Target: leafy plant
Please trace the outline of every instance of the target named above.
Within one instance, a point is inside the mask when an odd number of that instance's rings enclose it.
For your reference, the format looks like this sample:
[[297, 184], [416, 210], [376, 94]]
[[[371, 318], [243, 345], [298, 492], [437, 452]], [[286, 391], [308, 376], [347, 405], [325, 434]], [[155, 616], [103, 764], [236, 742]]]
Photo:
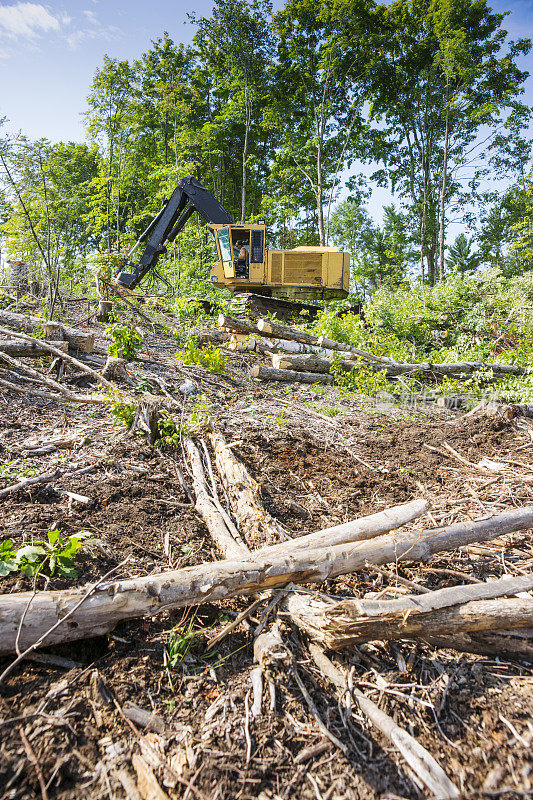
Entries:
[[181, 664], [190, 651], [196, 638], [200, 635], [198, 631], [194, 630], [194, 616], [189, 621], [172, 632], [167, 650], [167, 664], [170, 669], [174, 669]]
[[176, 353], [176, 359], [178, 363], [187, 364], [195, 364], [205, 368], [214, 373], [223, 373], [226, 371], [227, 359], [222, 352], [211, 344], [201, 347], [191, 339], [188, 344], [186, 349]]
[[77, 572], [74, 562], [75, 557], [82, 545], [83, 540], [90, 536], [89, 531], [81, 531], [65, 538], [59, 529], [53, 529], [47, 533], [47, 540], [40, 540], [31, 545], [25, 545], [15, 551], [12, 539], [7, 539], [0, 542], [0, 576], [4, 576], [12, 572], [20, 571], [25, 576], [32, 577], [46, 570], [51, 577], [57, 572], [61, 577], [72, 578], [77, 577]]
[[109, 353], [113, 356], [131, 360], [135, 357], [136, 353], [144, 344], [142, 338], [138, 332], [127, 327], [119, 323], [115, 323], [105, 328], [106, 337], [113, 341], [108, 347]]
[[158, 422], [158, 429], [161, 436], [153, 443], [157, 448], [166, 445], [178, 447], [180, 442], [181, 437], [190, 435], [200, 429], [205, 427], [211, 420], [211, 412], [210, 414], [211, 403], [205, 394], [200, 394], [192, 404], [190, 413], [182, 420], [177, 419], [169, 413], [163, 412], [161, 417]]
[[390, 385], [384, 372], [380, 371], [374, 372], [372, 368], [365, 365], [356, 365], [349, 371], [343, 370], [341, 359], [337, 358], [333, 358], [331, 363], [330, 372], [333, 377], [336, 384], [346, 390], [365, 395], [372, 396], [381, 391], [386, 391], [390, 389]]
[[109, 408], [111, 414], [114, 418], [114, 424], [119, 425], [123, 425], [129, 428], [132, 424], [135, 416], [135, 405], [124, 401], [118, 393], [111, 393], [107, 396], [108, 400]]

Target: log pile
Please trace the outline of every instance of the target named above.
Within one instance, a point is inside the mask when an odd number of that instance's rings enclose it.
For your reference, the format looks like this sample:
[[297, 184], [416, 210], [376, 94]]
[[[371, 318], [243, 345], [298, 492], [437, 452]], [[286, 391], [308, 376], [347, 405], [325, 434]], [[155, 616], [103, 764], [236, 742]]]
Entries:
[[392, 380], [405, 376], [466, 379], [479, 372], [486, 373], [488, 379], [528, 375], [529, 369], [518, 365], [480, 362], [434, 363], [429, 362], [415, 363], [400, 363], [391, 358], [379, 356], [346, 343], [340, 343], [323, 336], [319, 336], [264, 319], [251, 322], [222, 315], [217, 318], [220, 329], [231, 334], [229, 349], [253, 351], [272, 355], [272, 367], [254, 366], [249, 373], [250, 377], [266, 381], [317, 383], [331, 383], [330, 375], [333, 357], [343, 370], [350, 371], [362, 366], [377, 372], [383, 372]]

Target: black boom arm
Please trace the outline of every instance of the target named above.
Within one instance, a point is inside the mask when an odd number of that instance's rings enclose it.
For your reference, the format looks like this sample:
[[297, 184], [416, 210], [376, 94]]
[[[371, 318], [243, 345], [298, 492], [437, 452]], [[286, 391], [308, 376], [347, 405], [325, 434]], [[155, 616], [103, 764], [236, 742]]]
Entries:
[[179, 181], [173, 193], [140, 237], [139, 242], [148, 240], [145, 249], [133, 272], [119, 272], [115, 278], [115, 283], [122, 287], [133, 290], [150, 270], [154, 268], [160, 256], [166, 252], [165, 244], [173, 242], [195, 210], [209, 223], [220, 224], [233, 224], [233, 219], [215, 196], [193, 177], [186, 177]]

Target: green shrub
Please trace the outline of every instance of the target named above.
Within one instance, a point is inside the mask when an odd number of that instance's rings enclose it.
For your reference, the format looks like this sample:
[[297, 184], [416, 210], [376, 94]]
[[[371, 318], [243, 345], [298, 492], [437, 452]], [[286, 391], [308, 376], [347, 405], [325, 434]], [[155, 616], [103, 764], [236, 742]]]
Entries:
[[222, 352], [211, 344], [201, 347], [195, 342], [192, 339], [188, 344], [186, 349], [176, 353], [176, 359], [178, 363], [187, 364], [194, 364], [205, 368], [214, 373], [223, 373], [226, 371], [227, 359]]
[[155, 442], [154, 447], [160, 447], [165, 445], [178, 447], [182, 437], [190, 435], [207, 426], [211, 420], [211, 412], [210, 414], [211, 403], [205, 394], [201, 394], [195, 400], [191, 406], [189, 414], [183, 419], [178, 419], [168, 412], [164, 412], [158, 422], [158, 429], [160, 436]]
[[137, 350], [143, 347], [143, 341], [141, 336], [135, 331], [119, 323], [115, 323], [105, 328], [105, 334], [112, 342], [107, 349], [112, 356], [123, 358], [127, 360], [131, 360], [135, 357]]

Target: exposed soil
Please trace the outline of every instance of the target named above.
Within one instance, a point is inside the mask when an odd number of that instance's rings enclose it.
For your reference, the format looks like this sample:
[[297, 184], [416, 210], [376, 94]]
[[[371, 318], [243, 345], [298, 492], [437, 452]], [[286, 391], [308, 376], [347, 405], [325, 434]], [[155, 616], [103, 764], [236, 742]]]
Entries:
[[[349, 748], [346, 757], [321, 733], [290, 671], [276, 675], [276, 710], [265, 695], [262, 717], [246, 722], [255, 626], [261, 617], [261, 608], [210, 652], [206, 641], [251, 601], [238, 599], [119, 624], [110, 636], [37, 651], [54, 657], [51, 664], [27, 660], [6, 678], [0, 693], [0, 798], [130, 798], [119, 777], [125, 771], [133, 778], [132, 753], [141, 752], [168, 798], [322, 800], [430, 797], [395, 749], [358, 713], [348, 722], [340, 711], [335, 693], [313, 666], [301, 634], [284, 624], [283, 633], [324, 724]], [[421, 529], [532, 502], [531, 429], [521, 424], [434, 410], [379, 412], [362, 398], [360, 404], [333, 391], [327, 397], [310, 387], [296, 390], [249, 384], [243, 380], [244, 358], [233, 358], [232, 381], [190, 369], [212, 403], [212, 417], [261, 487], [264, 504], [294, 537], [422, 496], [431, 500], [431, 515], [413, 524]], [[140, 436], [126, 438], [102, 406], [70, 406], [4, 391], [0, 424], [0, 489], [35, 471], [95, 467], [91, 473], [60, 477], [45, 486], [29, 487], [0, 500], [1, 539], [10, 538], [18, 545], [39, 540], [56, 526], [66, 535], [88, 529], [93, 538], [76, 559], [78, 579], [51, 577], [47, 588], [64, 588], [93, 581], [123, 562], [118, 575], [126, 577], [208, 562], [218, 557], [205, 525], [191, 504], [178, 473], [191, 485], [179, 448], [154, 449]], [[463, 654], [409, 641], [363, 645], [337, 656], [342, 664], [353, 669], [354, 682], [431, 752], [466, 797], [523, 797], [533, 794], [533, 702], [531, 665], [521, 660]], [[483, 546], [440, 555], [426, 565], [406, 563], [390, 567], [400, 575], [431, 589], [532, 570], [533, 550], [530, 533], [521, 532]], [[388, 578], [370, 567], [365, 572], [332, 581], [320, 588], [333, 594], [361, 596], [387, 588]], [[170, 360], [176, 342], [151, 336], [144, 357], [172, 391], [181, 380]], [[29, 437], [49, 438], [54, 430], [77, 437], [74, 447], [37, 457], [24, 452]], [[491, 481], [471, 467], [484, 458], [515, 464], [516, 477]], [[123, 712], [129, 701], [154, 714], [157, 731], [131, 726]], [[33, 579], [14, 574], [0, 579], [1, 594], [32, 589]], [[170, 665], [172, 634], [189, 626], [196, 634]], [[90, 498], [90, 506], [69, 500], [62, 488]], [[323, 414], [325, 403], [338, 402], [341, 412], [330, 418]], [[323, 750], [305, 759], [303, 752], [318, 744]], [[139, 785], [142, 797], [164, 797], [149, 793]], [[0, 670], [13, 659], [3, 658]]]

